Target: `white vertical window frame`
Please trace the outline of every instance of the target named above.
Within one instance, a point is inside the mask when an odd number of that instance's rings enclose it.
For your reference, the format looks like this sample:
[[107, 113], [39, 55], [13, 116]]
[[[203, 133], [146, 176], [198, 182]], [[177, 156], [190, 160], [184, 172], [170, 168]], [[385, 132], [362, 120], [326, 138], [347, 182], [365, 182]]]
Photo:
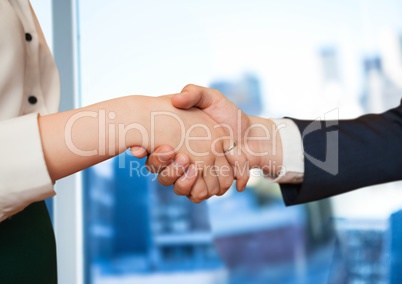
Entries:
[[[82, 220], [83, 216], [82, 212], [82, 186], [80, 174], [76, 174], [58, 181], [56, 185], [57, 195], [54, 200], [54, 227], [57, 245], [58, 267], [58, 284], [83, 283], [83, 237]], [[75, 0], [52, 0], [53, 45], [53, 52], [55, 60], [59, 70], [61, 82], [61, 91], [60, 112], [78, 107], [79, 102], [79, 78], [78, 45], [77, 4]]]

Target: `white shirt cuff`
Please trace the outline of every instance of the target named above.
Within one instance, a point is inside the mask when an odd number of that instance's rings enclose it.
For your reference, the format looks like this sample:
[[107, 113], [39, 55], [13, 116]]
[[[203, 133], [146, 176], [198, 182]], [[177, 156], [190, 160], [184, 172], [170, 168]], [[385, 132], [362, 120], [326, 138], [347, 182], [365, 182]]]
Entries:
[[0, 151], [0, 222], [13, 215], [19, 212], [32, 203], [55, 195], [52, 182], [48, 172], [44, 157], [37, 118], [38, 114], [31, 114], [20, 117], [6, 120], [0, 122], [0, 132], [2, 135]]
[[304, 175], [304, 153], [301, 135], [299, 129], [293, 121], [289, 119], [272, 119], [276, 126], [280, 135], [282, 147], [282, 167], [281, 171], [279, 175], [274, 181], [280, 183], [302, 183]]

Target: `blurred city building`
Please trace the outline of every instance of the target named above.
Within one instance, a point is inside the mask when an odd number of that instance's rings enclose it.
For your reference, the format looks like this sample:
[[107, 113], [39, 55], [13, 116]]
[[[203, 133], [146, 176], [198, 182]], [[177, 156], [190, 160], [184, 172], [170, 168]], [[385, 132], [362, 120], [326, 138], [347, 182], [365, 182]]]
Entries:
[[402, 210], [400, 210], [391, 215], [389, 221], [389, 230], [388, 237], [389, 241], [388, 248], [389, 270], [389, 284], [393, 284], [402, 283], [402, 275], [401, 271], [402, 263]]
[[227, 96], [232, 102], [238, 106], [248, 115], [260, 115], [263, 109], [262, 102], [260, 81], [256, 75], [251, 73], [246, 73], [238, 79], [224, 80], [219, 80], [211, 82], [210, 87], [218, 90]]
[[[400, 210], [391, 215], [388, 220], [378, 219], [351, 219], [339, 218], [335, 220], [336, 228], [340, 243], [341, 251], [343, 277], [337, 281], [329, 283], [355, 283], [396, 284], [402, 282], [402, 276], [401, 272], [402, 262], [402, 244], [401, 240], [402, 230], [402, 211]], [[339, 271], [335, 270], [337, 275]]]
[[365, 82], [365, 90], [363, 98], [363, 105], [366, 112], [378, 113], [391, 108], [396, 107], [399, 103], [401, 99], [402, 87], [399, 87], [397, 83], [395, 83], [399, 81], [392, 81], [384, 71], [383, 66], [383, 59], [378, 56], [370, 57], [364, 60]]
[[402, 35], [390, 32], [385, 32], [381, 37], [380, 54], [369, 56], [365, 58], [363, 63], [364, 77], [364, 87], [362, 101], [363, 106], [366, 112], [380, 112], [395, 107], [400, 103], [402, 91]]
[[[319, 58], [321, 70], [321, 82], [320, 95], [317, 113], [327, 114], [335, 108], [339, 109], [338, 115], [342, 118], [350, 118], [355, 116], [361, 112], [361, 108], [353, 96], [347, 93], [342, 77], [340, 56], [339, 51], [335, 46], [328, 46], [321, 49], [319, 53]], [[326, 118], [327, 119], [335, 119], [335, 117]]]
[[[330, 263], [322, 259], [323, 255], [334, 249], [332, 245], [333, 232], [330, 221], [332, 216], [331, 204], [327, 201], [316, 202], [305, 205], [286, 208], [283, 203], [278, 186], [265, 178], [259, 170], [254, 170], [246, 191], [242, 193], [238, 193], [233, 189], [223, 197], [214, 199], [209, 202], [212, 230], [214, 234], [217, 249], [229, 272], [229, 284], [243, 283], [302, 283], [318, 282], [323, 281], [330, 269]], [[257, 76], [248, 73], [238, 79], [231, 80], [215, 81], [209, 86], [217, 89], [236, 104], [249, 115], [260, 115], [263, 110], [260, 82]], [[330, 76], [336, 76], [335, 70], [328, 70]]]
[[341, 246], [341, 252], [343, 256], [343, 261], [345, 269], [343, 279], [344, 283], [353, 283], [384, 284], [388, 283], [387, 238], [388, 225], [386, 220], [363, 219], [337, 219], [336, 222], [337, 233], [339, 237]]
[[[239, 193], [232, 188], [226, 195], [200, 204], [193, 204], [185, 198], [176, 196], [170, 187], [163, 187], [158, 184], [154, 175], [148, 174], [144, 167], [144, 161], [124, 155], [86, 170], [84, 174], [84, 216], [86, 283], [98, 283], [98, 279], [110, 277], [112, 284], [126, 276], [165, 273], [162, 282], [169, 282], [169, 275], [179, 271], [191, 272], [227, 270], [227, 280], [230, 284], [277, 283], [285, 284], [320, 283], [342, 284], [347, 283], [402, 283], [400, 269], [402, 256], [401, 229], [402, 215], [399, 211], [391, 216], [389, 226], [386, 221], [374, 219], [336, 219], [334, 229], [332, 217], [333, 208], [330, 199], [298, 206], [284, 207], [278, 186], [268, 181], [258, 173], [251, 180], [245, 192]], [[319, 109], [325, 112], [336, 106], [341, 107], [343, 116], [351, 116], [361, 112], [379, 112], [398, 105], [402, 95], [402, 37], [397, 33], [385, 33], [378, 53], [363, 56], [361, 61], [362, 83], [358, 94], [349, 94], [345, 84], [340, 50], [335, 46], [324, 46], [315, 54], [319, 61], [322, 78], [318, 78], [321, 99]], [[209, 86], [218, 89], [249, 115], [260, 115], [263, 111], [262, 83], [256, 71], [236, 78], [214, 79]], [[192, 279], [192, 283], [224, 283], [213, 280], [202, 282]], [[360, 103], [354, 98], [361, 94]]]
[[[344, 218], [336, 220], [336, 229], [340, 244], [344, 275], [340, 283], [401, 283], [400, 263], [399, 246], [401, 236], [400, 221], [402, 214], [398, 211], [390, 216], [390, 219], [364, 219]], [[402, 48], [401, 36], [396, 33], [386, 33], [382, 37], [382, 41], [379, 54], [372, 55], [364, 57], [362, 61], [363, 78], [361, 102], [361, 107], [365, 113], [379, 113], [399, 105], [402, 97]], [[400, 191], [401, 183], [393, 183], [388, 186]]]
[[206, 203], [195, 204], [183, 197], [176, 196], [171, 187], [163, 187], [156, 181], [156, 175], [148, 173], [143, 162], [125, 153], [120, 156], [105, 163], [100, 164], [85, 171], [86, 190], [84, 198], [85, 208], [85, 231], [86, 265], [91, 274], [86, 276], [88, 283], [98, 275], [130, 274], [141, 273], [204, 270], [218, 269], [222, 267], [222, 263], [216, 251], [210, 230]]
[[[85, 263], [92, 275], [87, 275], [88, 284], [97, 275], [111, 275], [162, 272], [228, 269], [228, 283], [321, 283], [330, 277], [329, 283], [401, 283], [399, 268], [402, 255], [400, 251], [401, 213], [396, 213], [390, 218], [389, 247], [387, 241], [388, 231], [386, 222], [376, 220], [358, 220], [346, 219], [336, 220], [336, 239], [331, 221], [332, 209], [330, 199], [285, 209], [278, 187], [257, 173], [251, 180], [244, 193], [237, 193], [233, 188], [223, 197], [213, 198], [208, 203], [194, 204], [182, 197], [175, 196], [171, 187], [164, 188], [156, 180], [155, 175], [148, 174], [144, 167], [144, 162], [123, 153], [124, 157], [119, 157], [86, 170], [84, 175], [85, 199]], [[365, 58], [363, 62], [364, 78], [361, 107], [367, 111], [380, 111], [398, 104], [402, 93], [401, 82], [395, 74], [395, 67], [384, 70], [383, 58], [379, 56]], [[236, 80], [218, 80], [211, 83], [210, 87], [218, 89], [249, 115], [258, 115], [263, 111], [260, 81], [256, 75], [248, 73]], [[348, 105], [341, 79], [338, 54], [336, 48], [323, 48], [320, 53], [323, 73], [323, 108], [335, 104], [348, 106], [351, 112], [356, 112], [356, 105]], [[387, 57], [386, 60], [395, 60], [401, 56], [401, 47], [397, 57]]]

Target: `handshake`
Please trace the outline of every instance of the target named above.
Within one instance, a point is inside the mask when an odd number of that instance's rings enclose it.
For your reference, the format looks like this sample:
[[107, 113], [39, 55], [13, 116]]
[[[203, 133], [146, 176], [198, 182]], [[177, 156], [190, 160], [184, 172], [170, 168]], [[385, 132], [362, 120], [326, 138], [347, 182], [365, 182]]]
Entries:
[[49, 176], [54, 181], [123, 152], [129, 148], [134, 156], [142, 158], [148, 155], [146, 164], [150, 172], [157, 173], [159, 182], [164, 185], [174, 185], [175, 194], [186, 196], [192, 201], [198, 203], [214, 195], [223, 195], [235, 181], [237, 190], [244, 191], [252, 168], [258, 168], [265, 175], [281, 183], [281, 190], [286, 206], [317, 200], [367, 186], [401, 179], [402, 153], [398, 147], [402, 144], [401, 125], [402, 109], [400, 105], [381, 114], [371, 114], [348, 120], [323, 120], [271, 119], [248, 116], [218, 91], [189, 84], [178, 94], [158, 97], [132, 96], [118, 98], [70, 111], [38, 117], [43, 150]]
[[136, 110], [150, 117], [140, 119], [142, 132], [138, 127], [131, 128], [126, 133], [128, 138], [134, 134], [136, 138], [126, 140], [137, 142], [126, 143], [135, 157], [142, 158], [148, 155], [146, 166], [149, 171], [158, 174], [158, 181], [164, 185], [174, 185], [174, 190], [177, 195], [186, 196], [193, 202], [198, 203], [215, 195], [223, 195], [231, 186], [235, 179], [237, 191], [243, 191], [250, 176], [250, 169], [256, 168], [261, 169], [264, 175], [273, 178], [278, 177], [282, 171], [282, 148], [280, 136], [278, 132], [279, 127], [271, 120], [247, 115], [218, 91], [194, 85], [187, 85], [180, 94], [151, 98], [142, 96], [142, 101], [139, 105], [148, 107]]

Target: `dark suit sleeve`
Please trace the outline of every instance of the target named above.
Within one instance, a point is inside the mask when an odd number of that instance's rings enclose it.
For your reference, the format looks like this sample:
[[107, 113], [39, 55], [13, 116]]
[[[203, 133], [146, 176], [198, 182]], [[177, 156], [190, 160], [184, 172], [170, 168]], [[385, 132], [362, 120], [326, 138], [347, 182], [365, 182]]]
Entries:
[[292, 119], [298, 127], [302, 136], [305, 155], [304, 161], [305, 167], [303, 184], [281, 184], [281, 190], [286, 205], [293, 205], [321, 199], [343, 193], [366, 186], [384, 183], [402, 179], [402, 104], [397, 107], [381, 114], [368, 114], [352, 120], [326, 121], [311, 121]]

